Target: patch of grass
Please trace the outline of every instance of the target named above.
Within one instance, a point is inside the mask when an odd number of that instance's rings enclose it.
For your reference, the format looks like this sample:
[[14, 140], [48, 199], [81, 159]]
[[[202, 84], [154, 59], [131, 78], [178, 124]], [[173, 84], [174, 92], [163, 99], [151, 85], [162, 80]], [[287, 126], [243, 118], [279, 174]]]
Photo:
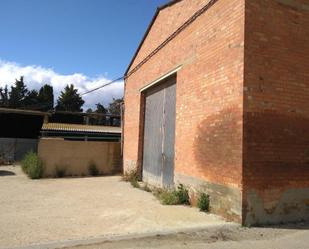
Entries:
[[205, 193], [200, 193], [198, 198], [197, 205], [200, 210], [200, 211], [207, 212], [209, 211], [209, 207], [210, 201], [209, 195]]
[[183, 184], [181, 184], [176, 188], [178, 189], [167, 189], [155, 188], [151, 189], [148, 185], [147, 183], [141, 185], [138, 180], [138, 174], [136, 170], [130, 170], [132, 171], [125, 172], [123, 176], [122, 175], [122, 180], [125, 181], [130, 182], [131, 184], [134, 188], [138, 188], [147, 192], [153, 192], [154, 195], [159, 199], [162, 204], [167, 205], [190, 205], [188, 191]]
[[36, 153], [32, 152], [28, 152], [25, 156], [21, 163], [22, 168], [23, 172], [27, 174], [29, 178], [34, 179], [39, 179], [42, 177], [44, 170], [43, 163]]
[[175, 190], [164, 190], [156, 196], [158, 197], [158, 198], [163, 205], [177, 205], [179, 204], [179, 200]]
[[90, 163], [89, 161], [88, 170], [89, 174], [92, 176], [98, 176], [100, 173], [95, 163], [96, 162], [91, 161]]
[[55, 177], [58, 178], [63, 178], [66, 174], [66, 166], [58, 165], [57, 165], [55, 169]]
[[158, 198], [163, 205], [188, 205], [190, 204], [189, 200], [189, 196], [188, 191], [184, 186], [185, 185], [180, 184], [177, 188], [176, 190], [166, 189], [156, 189], [158, 190], [154, 191], [154, 195]]

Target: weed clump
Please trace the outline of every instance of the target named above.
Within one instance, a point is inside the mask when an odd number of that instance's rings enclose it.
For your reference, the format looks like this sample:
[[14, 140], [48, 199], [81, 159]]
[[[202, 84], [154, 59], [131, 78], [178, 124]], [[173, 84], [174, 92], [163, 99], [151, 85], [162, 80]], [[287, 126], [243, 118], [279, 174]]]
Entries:
[[156, 196], [163, 205], [178, 205], [179, 203], [178, 197], [177, 196], [174, 190], [169, 190], [163, 189], [165, 190], [157, 191]]
[[25, 156], [21, 163], [22, 169], [24, 173], [28, 175], [29, 178], [34, 179], [39, 179], [42, 177], [44, 170], [43, 163], [36, 153], [32, 152], [28, 152]]
[[189, 196], [188, 191], [184, 186], [185, 185], [180, 184], [177, 188], [176, 190], [166, 189], [158, 189], [154, 192], [155, 196], [159, 199], [162, 204], [167, 205], [188, 205], [190, 204], [189, 200]]
[[197, 205], [200, 210], [200, 211], [207, 212], [209, 211], [209, 206], [210, 202], [209, 195], [205, 193], [200, 193], [199, 196], [197, 203]]
[[88, 171], [91, 176], [98, 176], [100, 173], [96, 165], [93, 161], [91, 161], [88, 166]]
[[135, 188], [141, 188], [141, 187], [138, 181], [136, 180], [132, 180], [134, 181], [130, 181], [130, 184]]
[[179, 202], [179, 204], [190, 205], [190, 203], [188, 189], [185, 188], [183, 184], [181, 184], [177, 187], [176, 194], [177, 195]]
[[138, 181], [138, 174], [136, 170], [130, 170], [132, 171], [128, 171], [123, 174], [122, 179], [127, 182], [130, 182], [133, 187], [136, 188], [140, 188], [140, 185]]
[[125, 172], [122, 177], [122, 180], [128, 182], [134, 181], [136, 180], [137, 182], [138, 178], [138, 174], [136, 170], [131, 170], [126, 172]]

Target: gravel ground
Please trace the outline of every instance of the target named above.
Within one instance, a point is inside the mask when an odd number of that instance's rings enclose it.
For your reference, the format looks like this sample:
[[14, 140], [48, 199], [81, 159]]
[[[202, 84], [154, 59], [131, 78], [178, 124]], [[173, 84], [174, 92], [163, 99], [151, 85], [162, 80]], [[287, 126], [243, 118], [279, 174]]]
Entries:
[[199, 212], [197, 209], [183, 206], [164, 206], [159, 203], [152, 194], [133, 188], [127, 183], [121, 181], [119, 177], [72, 178], [31, 180], [22, 173], [19, 166], [0, 166], [0, 249], [41, 244], [37, 248], [43, 248], [42, 244], [57, 243], [62, 241], [89, 240], [96, 238], [102, 238], [106, 236], [153, 233], [158, 232], [175, 232], [190, 229], [204, 229], [209, 227], [230, 224], [225, 222], [216, 216]]

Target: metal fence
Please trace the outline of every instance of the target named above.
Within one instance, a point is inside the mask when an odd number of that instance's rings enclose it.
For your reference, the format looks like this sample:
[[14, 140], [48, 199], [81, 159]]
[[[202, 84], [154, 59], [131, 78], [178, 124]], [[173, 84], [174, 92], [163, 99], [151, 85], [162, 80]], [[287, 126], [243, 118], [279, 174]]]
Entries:
[[37, 152], [38, 144], [38, 139], [13, 138], [0, 138], [0, 163], [9, 162], [13, 162], [22, 160], [26, 153], [30, 151]]

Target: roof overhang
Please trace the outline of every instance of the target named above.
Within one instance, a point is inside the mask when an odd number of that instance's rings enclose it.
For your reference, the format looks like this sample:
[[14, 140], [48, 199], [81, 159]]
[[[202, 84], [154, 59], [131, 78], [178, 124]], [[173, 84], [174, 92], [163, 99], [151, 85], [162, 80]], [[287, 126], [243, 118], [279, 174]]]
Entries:
[[46, 112], [37, 111], [31, 110], [20, 109], [6, 108], [0, 108], [0, 113], [14, 114], [29, 115], [46, 116], [46, 115], [50, 116], [51, 114], [52, 113]]

